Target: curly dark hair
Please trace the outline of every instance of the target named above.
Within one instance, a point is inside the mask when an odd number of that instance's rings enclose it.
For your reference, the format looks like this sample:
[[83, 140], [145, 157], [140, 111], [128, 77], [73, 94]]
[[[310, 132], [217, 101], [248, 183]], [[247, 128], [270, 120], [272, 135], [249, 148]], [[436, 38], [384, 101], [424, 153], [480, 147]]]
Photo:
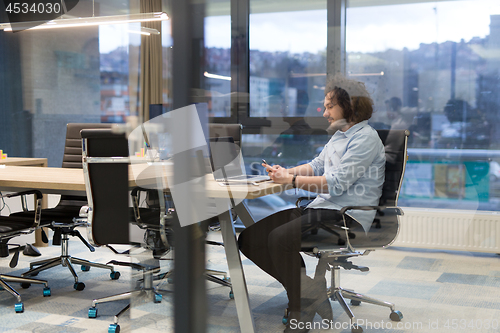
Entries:
[[362, 121], [370, 119], [373, 113], [373, 101], [365, 87], [364, 83], [348, 79], [340, 76], [337, 76], [328, 81], [325, 87], [325, 97], [330, 98], [335, 98], [337, 103], [342, 109], [345, 120], [349, 123], [358, 123]]

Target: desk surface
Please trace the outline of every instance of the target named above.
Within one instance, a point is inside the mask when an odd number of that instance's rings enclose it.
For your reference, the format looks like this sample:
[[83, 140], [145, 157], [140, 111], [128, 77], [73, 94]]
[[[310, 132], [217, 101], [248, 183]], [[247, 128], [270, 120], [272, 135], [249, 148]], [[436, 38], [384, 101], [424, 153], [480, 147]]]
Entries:
[[[7, 165], [0, 168], [0, 190], [17, 191], [34, 188], [38, 189], [45, 193], [74, 194], [84, 195], [85, 191], [84, 175], [82, 169], [17, 166]], [[228, 206], [228, 210], [220, 215], [220, 220], [225, 250], [233, 288], [236, 307], [242, 333], [252, 333], [256, 331], [250, 304], [236, 238], [229, 207], [226, 200], [220, 199]], [[255, 198], [282, 191], [286, 186], [269, 182], [265, 182], [258, 185], [235, 185], [230, 187], [232, 198]], [[148, 164], [138, 164], [129, 166], [133, 169], [129, 173], [129, 187], [136, 186], [135, 175], [141, 175], [140, 182], [145, 180], [154, 183], [154, 172], [147, 171]], [[206, 176], [206, 190], [207, 196], [217, 198], [228, 198], [228, 188], [221, 186], [215, 182], [211, 174]], [[236, 206], [242, 211], [238, 213], [243, 220], [254, 221], [246, 210], [242, 208], [245, 204]]]
[[48, 162], [47, 163], [47, 158], [28, 158], [12, 157], [8, 157], [8, 158], [0, 160], [0, 165], [24, 166], [31, 166], [46, 167]]
[[[55, 168], [49, 167], [43, 168], [27, 166], [17, 166], [7, 165], [0, 168], [0, 189], [7, 191], [17, 191], [25, 189], [38, 189], [45, 193], [70, 194], [85, 194], [85, 185], [83, 171], [82, 169], [65, 168]], [[230, 188], [232, 198], [246, 198], [251, 199], [282, 191], [286, 188], [282, 185], [269, 182], [264, 182], [257, 185], [232, 185]], [[205, 189], [208, 197], [227, 197], [228, 187], [220, 185], [214, 181], [212, 175], [206, 175]], [[129, 186], [133, 187], [137, 185], [134, 175], [142, 174], [141, 183], [148, 179], [152, 182], [155, 182], [153, 172], [149, 177], [146, 173], [141, 173], [149, 166], [145, 164], [136, 164], [129, 167], [133, 168], [133, 172], [129, 172]]]

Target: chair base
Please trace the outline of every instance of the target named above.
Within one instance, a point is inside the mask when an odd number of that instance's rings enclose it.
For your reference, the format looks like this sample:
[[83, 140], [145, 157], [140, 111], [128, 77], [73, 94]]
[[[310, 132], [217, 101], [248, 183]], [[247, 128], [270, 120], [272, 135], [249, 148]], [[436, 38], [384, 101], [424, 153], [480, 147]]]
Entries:
[[[47, 259], [30, 263], [30, 270], [29, 270], [21, 275], [23, 277], [32, 276], [36, 276], [40, 272], [60, 265], [64, 267], [67, 267], [73, 276], [74, 277], [75, 289], [79, 290], [83, 290], [85, 286], [83, 283], [79, 282], [77, 273], [73, 267], [73, 264], [80, 265], [82, 266], [82, 270], [87, 270], [91, 267], [101, 268], [110, 270], [112, 275], [115, 272], [114, 267], [110, 265], [102, 264], [88, 261], [84, 259], [67, 256], [60, 256], [55, 258]], [[75, 287], [79, 284], [79, 288]]]
[[111, 265], [102, 264], [93, 262], [79, 258], [71, 257], [68, 250], [69, 242], [68, 234], [63, 234], [62, 237], [61, 252], [61, 256], [37, 261], [30, 263], [30, 270], [29, 270], [21, 275], [23, 277], [36, 276], [40, 272], [59, 265], [68, 268], [74, 278], [74, 288], [77, 290], [83, 290], [86, 285], [78, 281], [78, 276], [72, 264], [81, 265], [83, 271], [88, 270], [92, 267], [107, 269], [111, 271], [110, 277], [116, 280], [114, 267]]
[[[228, 287], [232, 289], [232, 284], [230, 283], [230, 279], [227, 275], [227, 273], [223, 271], [213, 270], [207, 269], [205, 272], [206, 279], [212, 282], [216, 283], [222, 286]], [[216, 275], [223, 276], [223, 279], [216, 277]]]
[[[354, 292], [354, 291], [345, 289], [339, 286], [340, 280], [340, 269], [342, 264], [338, 265], [334, 262], [331, 268], [331, 287], [327, 289], [327, 294], [330, 299], [338, 302], [350, 319], [351, 329], [352, 333], [359, 333], [363, 332], [363, 328], [356, 322], [356, 318], [349, 305], [347, 304], [346, 299], [351, 299], [351, 305], [357, 306], [363, 303], [365, 303], [382, 306], [390, 308], [391, 312], [389, 318], [393, 321], [399, 321], [404, 317], [400, 311], [395, 310], [395, 305], [392, 303], [370, 297], [366, 295]], [[352, 269], [353, 267], [348, 261], [347, 263]], [[357, 269], [365, 270], [365, 267], [361, 267]]]
[[[94, 299], [88, 313], [89, 318], [97, 318], [97, 305], [101, 303], [130, 299], [133, 297], [143, 297], [152, 298], [155, 303], [160, 303], [162, 299], [162, 295], [158, 293], [157, 288], [153, 286], [153, 274], [158, 272], [159, 267], [144, 266], [143, 269], [143, 276], [140, 280], [142, 285], [139, 290], [135, 290], [97, 299]], [[130, 309], [130, 302], [114, 316], [114, 323], [109, 326], [108, 332], [120, 332], [120, 327], [118, 322], [121, 315]], [[123, 266], [130, 266], [136, 268], [133, 264], [120, 262]]]
[[48, 282], [45, 280], [41, 280], [23, 277], [12, 276], [10, 275], [0, 274], [0, 287], [1, 287], [8, 292], [14, 297], [16, 298], [18, 303], [16, 303], [15, 308], [16, 313], [22, 313], [24, 310], [24, 306], [20, 294], [10, 285], [6, 282], [12, 282], [26, 284], [29, 286], [31, 284], [44, 284], [45, 286], [43, 292], [43, 296], [46, 297], [51, 296], [50, 288], [48, 286]]
[[[205, 272], [205, 276], [207, 280], [218, 284], [224, 287], [229, 287], [230, 289], [229, 297], [234, 300], [234, 295], [230, 279], [225, 271], [211, 270], [207, 269]], [[171, 283], [174, 270], [170, 270], [170, 271], [153, 276], [153, 281], [159, 281], [157, 280], [163, 281], [167, 280], [168, 283]], [[217, 277], [216, 275], [223, 276], [222, 279]]]
[[[365, 303], [387, 307], [391, 310], [389, 317], [393, 321], [400, 321], [404, 317], [400, 311], [395, 310], [395, 305], [392, 303], [373, 298], [366, 295], [349, 290], [340, 287], [340, 268], [360, 270], [361, 272], [370, 270], [366, 267], [354, 265], [346, 259], [353, 257], [368, 254], [369, 250], [364, 253], [358, 252], [334, 252], [322, 251], [313, 255], [319, 259], [314, 276], [325, 276], [327, 268], [331, 271], [331, 287], [327, 289], [328, 298], [333, 301], [337, 301], [341, 306], [350, 319], [350, 325], [352, 333], [362, 333], [363, 329], [356, 321], [356, 317], [345, 299], [351, 299], [351, 305], [356, 306]], [[283, 319], [283, 323], [286, 324], [288, 319], [288, 313], [286, 310]]]

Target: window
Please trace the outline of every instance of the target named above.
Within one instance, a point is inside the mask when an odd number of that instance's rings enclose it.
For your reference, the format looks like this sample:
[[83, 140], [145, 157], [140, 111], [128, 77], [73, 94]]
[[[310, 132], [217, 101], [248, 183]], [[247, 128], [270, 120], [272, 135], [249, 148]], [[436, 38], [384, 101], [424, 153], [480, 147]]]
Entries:
[[500, 187], [494, 174], [494, 166], [500, 159], [499, 149], [500, 94], [500, 56], [497, 51], [500, 46], [500, 5], [495, 1], [444, 1], [382, 6], [356, 7], [357, 1], [352, 1], [346, 17], [347, 75], [365, 82], [372, 94], [376, 111], [371, 121], [375, 128], [409, 129], [411, 133], [409, 144], [409, 160], [399, 204], [405, 206], [451, 208], [459, 206], [465, 209], [499, 210]]
[[201, 93], [199, 101], [208, 103], [209, 113], [212, 117], [231, 117], [231, 100], [230, 96], [231, 88], [231, 19], [229, 13], [230, 1], [223, 1], [221, 2], [208, 2], [206, 6], [207, 14], [205, 21], [205, 70], [203, 74], [204, 78], [204, 88]]
[[126, 121], [126, 117], [130, 115], [129, 71], [129, 53], [138, 54], [140, 46], [140, 35], [133, 32], [140, 30], [139, 23], [134, 24], [104, 25], [99, 27], [100, 76], [100, 89], [101, 101], [100, 105], [102, 122], [117, 123], [122, 123]]
[[250, 117], [287, 117], [322, 116], [318, 109], [322, 105], [324, 82], [326, 75], [326, 48], [327, 38], [326, 2], [314, 2], [309, 9], [299, 8], [293, 10], [286, 1], [273, 1], [271, 7], [276, 11], [264, 11], [262, 3], [258, 1], [250, 1], [250, 29], [249, 33], [250, 45]]

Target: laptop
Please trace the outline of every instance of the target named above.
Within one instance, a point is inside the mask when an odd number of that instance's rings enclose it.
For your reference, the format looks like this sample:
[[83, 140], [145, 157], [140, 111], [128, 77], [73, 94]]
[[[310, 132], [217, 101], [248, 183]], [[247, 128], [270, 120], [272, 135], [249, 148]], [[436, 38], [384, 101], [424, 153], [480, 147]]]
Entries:
[[252, 184], [271, 180], [268, 175], [247, 175], [240, 156], [237, 151], [236, 146], [232, 137], [219, 137], [215, 138], [209, 138], [208, 152], [211, 166], [216, 182], [229, 183]]

